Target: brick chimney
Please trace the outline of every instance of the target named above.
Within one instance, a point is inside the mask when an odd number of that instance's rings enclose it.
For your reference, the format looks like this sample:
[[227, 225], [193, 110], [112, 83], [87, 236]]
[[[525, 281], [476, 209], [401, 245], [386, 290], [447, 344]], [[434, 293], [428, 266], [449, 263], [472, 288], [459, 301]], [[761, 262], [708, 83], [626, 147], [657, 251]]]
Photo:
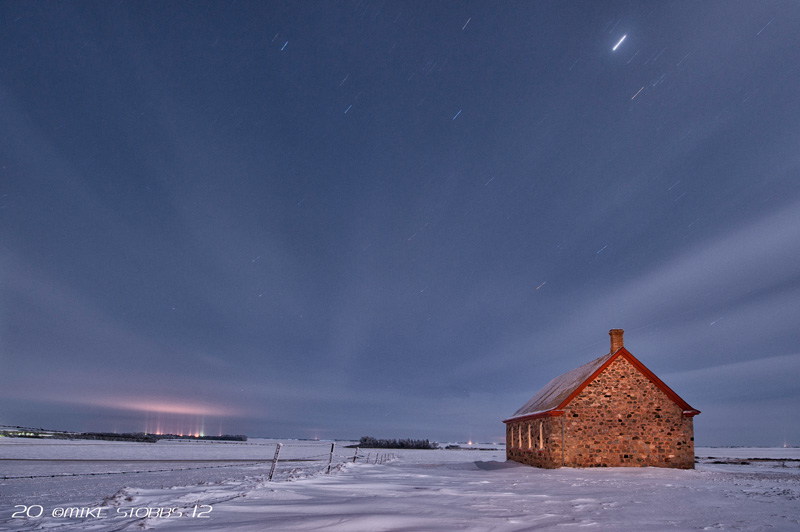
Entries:
[[611, 338], [611, 354], [623, 347], [623, 337], [624, 329], [612, 329], [608, 332]]

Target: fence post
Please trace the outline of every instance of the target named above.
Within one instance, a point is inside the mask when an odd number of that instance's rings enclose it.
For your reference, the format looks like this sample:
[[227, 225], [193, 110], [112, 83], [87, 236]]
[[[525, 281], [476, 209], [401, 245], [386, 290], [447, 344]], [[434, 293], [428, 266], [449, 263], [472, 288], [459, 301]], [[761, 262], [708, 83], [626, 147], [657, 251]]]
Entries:
[[278, 460], [279, 455], [282, 445], [281, 443], [277, 443], [277, 444], [274, 456], [268, 478], [268, 481], [272, 481], [274, 472], [275, 471]]
[[335, 446], [335, 442], [331, 444], [331, 449], [330, 453], [328, 469], [327, 470], [327, 474], [330, 474], [332, 461]]
[[353, 460], [353, 463], [355, 463], [358, 455], [359, 449], [357, 446], [356, 449]]

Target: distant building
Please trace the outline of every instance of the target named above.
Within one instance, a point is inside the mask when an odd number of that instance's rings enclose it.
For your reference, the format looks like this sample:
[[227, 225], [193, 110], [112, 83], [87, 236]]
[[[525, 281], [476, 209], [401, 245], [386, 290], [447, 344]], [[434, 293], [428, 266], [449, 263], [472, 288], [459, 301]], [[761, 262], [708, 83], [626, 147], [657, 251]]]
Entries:
[[612, 329], [610, 353], [553, 379], [505, 422], [506, 427], [507, 459], [542, 468], [583, 467], [649, 466], [690, 469], [694, 467], [693, 417], [700, 412], [689, 405], [623, 347], [623, 329]]

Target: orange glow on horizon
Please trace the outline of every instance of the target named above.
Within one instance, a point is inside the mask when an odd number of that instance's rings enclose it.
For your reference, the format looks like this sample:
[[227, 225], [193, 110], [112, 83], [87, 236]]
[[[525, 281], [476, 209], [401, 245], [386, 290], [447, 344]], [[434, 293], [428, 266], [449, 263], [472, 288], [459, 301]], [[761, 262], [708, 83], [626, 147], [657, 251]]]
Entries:
[[173, 400], [166, 398], [155, 400], [144, 400], [136, 398], [95, 398], [80, 402], [100, 406], [126, 410], [144, 412], [150, 414], [186, 415], [197, 416], [224, 417], [241, 415], [241, 412], [229, 407], [200, 402], [191, 402], [179, 399]]

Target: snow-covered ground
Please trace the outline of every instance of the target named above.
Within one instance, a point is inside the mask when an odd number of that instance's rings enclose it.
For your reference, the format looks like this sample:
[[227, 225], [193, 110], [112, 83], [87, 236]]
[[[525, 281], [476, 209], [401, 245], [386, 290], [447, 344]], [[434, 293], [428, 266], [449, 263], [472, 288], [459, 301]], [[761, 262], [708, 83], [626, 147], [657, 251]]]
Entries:
[[331, 442], [284, 441], [275, 482], [266, 481], [276, 444], [274, 440], [253, 440], [243, 443], [161, 441], [157, 444], [34, 440], [0, 438], [0, 477], [37, 477], [0, 479], [0, 530], [189, 530], [372, 531], [389, 530], [448, 531], [459, 530], [484, 531], [559, 530], [590, 526], [597, 530], [630, 531], [693, 530], [800, 530], [800, 449], [728, 448], [697, 448], [698, 469], [686, 471], [650, 468], [619, 468], [542, 470], [505, 462], [504, 451], [465, 451], [362, 450], [356, 463], [352, 462], [354, 451], [337, 442], [331, 475], [326, 474]]

